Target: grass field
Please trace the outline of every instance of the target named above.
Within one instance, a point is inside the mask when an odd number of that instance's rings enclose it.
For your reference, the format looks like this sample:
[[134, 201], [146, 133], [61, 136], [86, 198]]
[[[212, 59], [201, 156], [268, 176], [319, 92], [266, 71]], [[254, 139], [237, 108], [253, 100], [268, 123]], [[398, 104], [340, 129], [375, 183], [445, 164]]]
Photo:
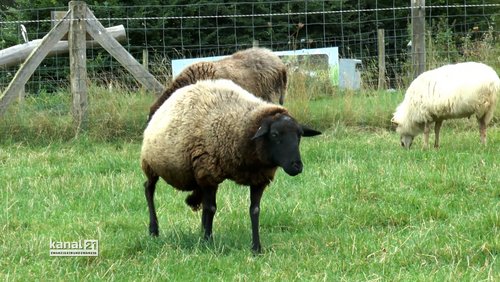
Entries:
[[[140, 132], [149, 100], [133, 95], [108, 103], [94, 100], [90, 130], [74, 137], [65, 99], [49, 98], [14, 106], [0, 123], [2, 137], [0, 144], [0, 279], [4, 281], [17, 280], [115, 280], [234, 281], [267, 280], [346, 281], [385, 280], [408, 281], [498, 281], [500, 277], [500, 129], [497, 121], [488, 131], [488, 147], [480, 146], [478, 130], [473, 119], [444, 123], [440, 150], [422, 150], [422, 135], [410, 151], [401, 150], [397, 134], [388, 128], [387, 118], [400, 99], [382, 95], [370, 98], [351, 97], [340, 100], [326, 98], [291, 107], [299, 115], [324, 131], [322, 136], [302, 140], [301, 148], [305, 169], [299, 176], [291, 177], [279, 170], [275, 180], [265, 193], [261, 205], [261, 238], [265, 253], [255, 257], [250, 250], [251, 235], [248, 211], [249, 190], [225, 181], [218, 192], [218, 209], [214, 222], [214, 242], [203, 242], [200, 227], [200, 213], [194, 213], [184, 203], [185, 193], [176, 191], [162, 182], [157, 189], [156, 200], [161, 235], [154, 240], [147, 235], [148, 212], [142, 186], [144, 179], [139, 166]], [[75, 241], [97, 238], [100, 252], [98, 257], [49, 257], [50, 241]], [[364, 105], [371, 110], [358, 110]]]

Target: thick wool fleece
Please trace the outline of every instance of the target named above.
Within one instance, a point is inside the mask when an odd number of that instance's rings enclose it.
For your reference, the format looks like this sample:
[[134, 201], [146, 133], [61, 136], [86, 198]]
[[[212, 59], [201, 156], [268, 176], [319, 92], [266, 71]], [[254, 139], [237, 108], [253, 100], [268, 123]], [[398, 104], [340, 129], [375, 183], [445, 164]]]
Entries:
[[149, 119], [158, 109], [177, 89], [194, 83], [199, 80], [222, 79], [228, 79], [233, 81], [251, 93], [267, 101], [283, 104], [284, 96], [286, 92], [287, 82], [287, 71], [286, 67], [279, 57], [274, 54], [270, 50], [263, 48], [252, 48], [234, 53], [232, 56], [213, 62], [200, 62], [189, 66], [178, 75], [150, 108]]
[[141, 155], [142, 167], [146, 175], [158, 175], [168, 183], [178, 189], [188, 191], [196, 190], [200, 186], [215, 186], [225, 179], [231, 179], [240, 184], [247, 185], [257, 185], [268, 184], [273, 178], [277, 167], [271, 164], [260, 151], [256, 142], [251, 140], [264, 118], [268, 117], [272, 118], [280, 114], [287, 114], [286, 108], [266, 102], [256, 97], [229, 80], [216, 80], [214, 81], [200, 81], [195, 84], [179, 89], [161, 106], [153, 117], [145, 131]]

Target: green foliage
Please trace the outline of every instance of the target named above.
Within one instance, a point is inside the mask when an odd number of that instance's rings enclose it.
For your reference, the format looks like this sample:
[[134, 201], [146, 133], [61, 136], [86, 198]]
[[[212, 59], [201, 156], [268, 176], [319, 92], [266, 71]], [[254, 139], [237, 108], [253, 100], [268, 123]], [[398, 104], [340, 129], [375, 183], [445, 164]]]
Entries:
[[496, 69], [500, 69], [500, 61], [497, 59], [500, 55], [500, 41], [498, 41], [498, 34], [494, 29], [494, 21], [487, 21], [492, 23], [488, 25], [481, 31], [479, 25], [475, 26], [470, 32], [464, 33], [466, 34], [453, 32], [453, 25], [449, 25], [449, 19], [442, 18], [436, 21], [427, 32], [426, 51], [427, 69], [433, 69], [447, 63], [452, 63], [468, 61], [473, 61], [482, 62], [491, 66]]
[[500, 58], [500, 42], [497, 37], [499, 33], [495, 33], [493, 26], [489, 26], [488, 31], [480, 35], [476, 35], [473, 33], [468, 34], [462, 38], [462, 45], [463, 55], [466, 61], [475, 61], [484, 62], [489, 65], [496, 69], [500, 69], [500, 60], [497, 58]]

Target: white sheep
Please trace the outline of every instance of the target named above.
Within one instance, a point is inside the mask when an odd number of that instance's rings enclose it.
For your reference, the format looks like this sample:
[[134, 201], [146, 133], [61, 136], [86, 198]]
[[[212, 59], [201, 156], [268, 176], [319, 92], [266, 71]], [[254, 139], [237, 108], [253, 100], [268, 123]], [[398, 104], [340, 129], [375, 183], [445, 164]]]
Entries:
[[435, 148], [439, 148], [439, 133], [443, 120], [467, 117], [475, 114], [479, 123], [481, 143], [486, 144], [486, 127], [492, 118], [500, 88], [500, 79], [494, 70], [485, 64], [473, 62], [467, 62], [443, 66], [420, 74], [410, 85], [406, 92], [404, 100], [397, 108], [391, 121], [397, 125], [396, 131], [401, 135], [401, 146], [409, 149], [415, 136], [424, 131], [424, 145], [427, 149], [429, 143], [429, 125], [435, 121]]
[[150, 215], [150, 235], [158, 236], [158, 222], [154, 205], [154, 192], [159, 176], [176, 189], [193, 192], [186, 199], [186, 203], [195, 210], [202, 207], [202, 224], [207, 240], [212, 234], [212, 224], [216, 209], [216, 194], [218, 185], [226, 179], [230, 179], [241, 185], [250, 185], [250, 216], [252, 224], [252, 247], [254, 251], [260, 251], [259, 226], [260, 200], [265, 187], [271, 182], [278, 166], [291, 176], [301, 173], [303, 166], [300, 155], [299, 146], [301, 136], [313, 136], [321, 133], [299, 124], [290, 116], [284, 107], [263, 101], [229, 80], [216, 80], [212, 81], [200, 81], [175, 91], [154, 114], [145, 131], [141, 154], [141, 167], [147, 178], [144, 187]]

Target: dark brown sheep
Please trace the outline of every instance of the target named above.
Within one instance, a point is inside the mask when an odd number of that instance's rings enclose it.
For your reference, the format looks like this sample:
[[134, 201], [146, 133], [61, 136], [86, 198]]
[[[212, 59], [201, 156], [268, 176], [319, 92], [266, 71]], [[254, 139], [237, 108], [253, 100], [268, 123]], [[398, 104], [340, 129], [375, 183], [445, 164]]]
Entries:
[[200, 81], [195, 84], [177, 90], [158, 110], [149, 123], [145, 131], [141, 154], [141, 166], [147, 178], [145, 185], [145, 192], [150, 214], [150, 233], [154, 236], [158, 236], [158, 222], [154, 204], [154, 195], [156, 184], [160, 177], [176, 189], [193, 192], [186, 198], [186, 203], [195, 210], [202, 207], [202, 224], [207, 240], [212, 234], [212, 224], [216, 209], [216, 194], [218, 185], [226, 179], [230, 179], [241, 185], [250, 185], [250, 216], [252, 224], [253, 250], [260, 251], [259, 224], [260, 200], [265, 188], [273, 179], [277, 168], [282, 167], [287, 174], [294, 176], [302, 172], [303, 166], [300, 155], [299, 146], [301, 136], [314, 136], [321, 133], [301, 125], [291, 117], [284, 107], [266, 102], [254, 96], [229, 80], [216, 80], [214, 81]]

